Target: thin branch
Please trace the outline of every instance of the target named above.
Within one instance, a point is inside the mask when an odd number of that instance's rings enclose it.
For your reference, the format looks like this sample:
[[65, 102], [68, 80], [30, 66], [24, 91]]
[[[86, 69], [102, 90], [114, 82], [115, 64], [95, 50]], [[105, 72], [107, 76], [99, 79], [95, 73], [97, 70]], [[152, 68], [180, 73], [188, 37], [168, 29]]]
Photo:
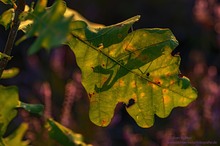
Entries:
[[13, 21], [12, 24], [11, 30], [10, 30], [8, 38], [4, 49], [2, 57], [0, 59], [0, 78], [2, 74], [2, 73], [5, 68], [7, 64], [10, 59], [11, 52], [14, 44], [15, 38], [16, 38], [18, 29], [20, 24], [19, 15], [24, 11], [25, 5], [25, 1], [23, 0], [17, 0], [17, 7], [16, 5], [14, 6], [15, 12], [15, 16]]

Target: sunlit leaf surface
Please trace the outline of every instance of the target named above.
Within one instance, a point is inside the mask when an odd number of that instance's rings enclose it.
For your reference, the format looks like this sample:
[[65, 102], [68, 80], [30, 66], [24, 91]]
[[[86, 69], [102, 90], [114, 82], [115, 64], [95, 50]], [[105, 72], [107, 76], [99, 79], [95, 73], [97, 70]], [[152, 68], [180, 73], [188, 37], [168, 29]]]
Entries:
[[9, 68], [11, 69], [4, 70], [1, 78], [3, 78], [3, 79], [15, 77], [17, 74], [18, 76], [19, 70], [18, 68]]
[[22, 123], [13, 133], [8, 136], [9, 137], [4, 138], [5, 146], [28, 146], [30, 142], [27, 140], [23, 141], [23, 137], [28, 128], [28, 124], [24, 123]]
[[83, 142], [83, 138], [81, 134], [75, 133], [71, 130], [65, 127], [52, 119], [48, 119], [47, 124], [47, 128], [49, 132], [50, 137], [57, 141], [61, 144], [65, 146], [76, 146], [74, 145], [79, 146], [77, 145], [84, 146], [89, 146]]
[[12, 21], [14, 13], [14, 10], [12, 9], [10, 9], [6, 11], [0, 16], [0, 24], [4, 26], [6, 30], [7, 29], [8, 29]]
[[0, 53], [0, 59], [3, 59], [10, 60], [12, 57], [1, 52]]
[[5, 132], [7, 127], [9, 123], [16, 115], [17, 114], [17, 110], [14, 108], [17, 106], [18, 102], [18, 91], [17, 87], [14, 86], [6, 87], [0, 85], [0, 137], [2, 137]]
[[138, 125], [142, 127], [149, 127], [153, 125], [155, 114], [161, 117], [167, 117], [174, 107], [185, 106], [197, 98], [197, 93], [195, 89], [191, 87], [190, 82], [186, 77], [182, 78], [179, 77], [179, 69], [180, 57], [171, 55], [172, 50], [179, 44], [169, 29], [143, 29], [127, 33], [132, 24], [139, 19], [136, 17], [133, 18], [113, 26], [90, 30], [86, 24], [81, 22], [76, 22], [75, 28], [72, 33], [73, 37], [69, 44], [69, 45], [75, 54], [77, 62], [82, 71], [82, 82], [89, 95], [90, 101], [90, 119], [96, 124], [102, 126], [107, 126], [110, 122], [113, 116], [115, 106], [120, 102], [125, 103], [129, 114], [134, 118]]

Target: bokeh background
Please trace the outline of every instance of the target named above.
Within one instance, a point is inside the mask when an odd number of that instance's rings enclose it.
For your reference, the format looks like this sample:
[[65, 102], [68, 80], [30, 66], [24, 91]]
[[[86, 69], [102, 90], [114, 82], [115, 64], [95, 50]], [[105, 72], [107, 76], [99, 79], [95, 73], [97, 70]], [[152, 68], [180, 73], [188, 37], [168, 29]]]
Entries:
[[[60, 122], [64, 125], [83, 135], [86, 142], [98, 146], [148, 146], [187, 145], [220, 145], [220, 2], [217, 0], [134, 0], [113, 0], [109, 1], [105, 0], [76, 0], [72, 1], [66, 1], [68, 7], [76, 10], [90, 21], [107, 25], [115, 24], [136, 15], [141, 15], [141, 19], [133, 26], [134, 30], [142, 28], [151, 28], [155, 27], [164, 28], [170, 28], [176, 37], [180, 44], [176, 49], [174, 53], [179, 53], [182, 59], [180, 69], [182, 74], [190, 78], [193, 86], [197, 88], [199, 95], [197, 99], [186, 108], [175, 108], [172, 112], [169, 117], [162, 119], [155, 116], [155, 124], [150, 128], [145, 129], [138, 127], [134, 121], [127, 113], [123, 104], [119, 104], [115, 111], [115, 116], [110, 126], [103, 128], [96, 126], [89, 121], [88, 114], [89, 103], [85, 91], [80, 83], [80, 71], [76, 64], [74, 55], [67, 46], [56, 47], [50, 54], [43, 49], [35, 55], [28, 56], [26, 52], [29, 46], [34, 40], [33, 38], [15, 47], [12, 53], [13, 58], [7, 67], [18, 67], [21, 73], [13, 79], [1, 80], [0, 83], [6, 85], [18, 85], [20, 97], [24, 102], [45, 104], [45, 116], [50, 116]], [[10, 125], [6, 135], [12, 131], [22, 122], [26, 122], [30, 123], [29, 129], [26, 134], [26, 137], [32, 140], [33, 145], [52, 145], [53, 142], [47, 139], [43, 125], [43, 120], [39, 117], [20, 110], [20, 113]], [[9, 31], [0, 26], [0, 50], [2, 51]], [[8, 7], [0, 3], [0, 14]], [[23, 34], [19, 31], [18, 38]], [[179, 141], [183, 143], [170, 143]], [[54, 1], [49, 1], [50, 6]], [[195, 142], [190, 144], [189, 142]]]

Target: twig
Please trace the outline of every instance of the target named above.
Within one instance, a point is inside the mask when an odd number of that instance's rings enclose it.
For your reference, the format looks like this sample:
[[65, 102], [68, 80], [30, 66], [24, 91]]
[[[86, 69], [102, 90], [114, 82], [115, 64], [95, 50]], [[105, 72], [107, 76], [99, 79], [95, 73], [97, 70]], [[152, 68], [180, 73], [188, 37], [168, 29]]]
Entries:
[[25, 1], [23, 0], [17, 0], [17, 7], [16, 5], [14, 6], [15, 12], [15, 16], [13, 20], [11, 30], [10, 30], [8, 38], [4, 49], [3, 53], [0, 54], [1, 55], [0, 62], [0, 78], [2, 74], [2, 73], [5, 68], [7, 64], [10, 59], [10, 57], [13, 45], [14, 45], [15, 37], [16, 39], [18, 29], [20, 24], [19, 15], [24, 11], [25, 5]]

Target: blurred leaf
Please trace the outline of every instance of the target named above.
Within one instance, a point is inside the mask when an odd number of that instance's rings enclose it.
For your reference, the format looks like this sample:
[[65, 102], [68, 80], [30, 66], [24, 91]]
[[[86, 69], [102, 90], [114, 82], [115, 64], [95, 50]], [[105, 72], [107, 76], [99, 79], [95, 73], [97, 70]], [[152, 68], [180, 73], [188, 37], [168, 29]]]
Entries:
[[47, 5], [47, 0], [38, 0], [36, 5], [34, 9], [34, 14], [36, 15], [42, 12], [44, 12]]
[[41, 104], [30, 104], [19, 101], [19, 103], [17, 107], [19, 107], [23, 108], [29, 112], [32, 113], [42, 115], [44, 110], [44, 106]]
[[28, 38], [33, 36], [37, 36], [36, 40], [28, 50], [29, 54], [32, 54], [36, 52], [42, 47], [46, 48], [47, 49], [51, 49], [51, 48], [59, 45], [65, 42], [69, 31], [70, 29], [70, 25], [72, 17], [68, 17], [68, 18], [63, 17], [64, 14], [66, 9], [66, 5], [64, 1], [60, 0], [57, 0], [52, 6], [44, 11], [40, 9], [42, 7], [39, 7], [38, 12], [34, 11], [33, 14], [33, 23], [31, 27], [28, 28], [31, 28], [27, 30], [27, 34], [18, 41], [18, 43]]
[[2, 59], [6, 58], [7, 60], [11, 60], [12, 57], [7, 55], [8, 54], [1, 53], [0, 51], [0, 59]]
[[138, 18], [134, 17], [122, 23], [101, 29], [90, 30], [86, 25], [78, 24], [75, 30], [73, 28], [73, 37], [69, 44], [69, 45], [75, 54], [77, 62], [82, 71], [82, 82], [90, 97], [90, 119], [96, 124], [102, 126], [107, 126], [110, 122], [113, 116], [115, 106], [120, 102], [126, 103], [128, 112], [136, 121], [141, 127], [149, 127], [153, 125], [154, 121], [154, 114], [156, 114], [160, 117], [167, 117], [173, 108], [179, 106], [186, 106], [197, 97], [197, 93], [195, 89], [191, 87], [188, 79], [187, 78], [188, 87], [183, 84], [186, 80], [178, 77], [180, 57], [171, 55], [172, 50], [179, 44], [169, 29], [143, 29], [131, 32], [127, 36], [127, 32], [130, 27]]
[[0, 138], [0, 146], [7, 146], [5, 143], [4, 139], [1, 137]]
[[52, 119], [48, 119], [47, 122], [47, 128], [49, 132], [50, 137], [52, 138], [64, 146], [73, 146], [75, 145], [86, 146], [88, 145], [83, 142], [83, 138], [81, 134], [75, 133], [69, 129], [60, 124]]
[[19, 73], [19, 69], [17, 68], [13, 68], [5, 70], [4, 70], [1, 78], [6, 79], [7, 78], [11, 78], [15, 76]]
[[34, 14], [33, 14], [35, 10], [34, 11], [32, 4], [30, 8], [28, 5], [25, 5], [25, 8], [23, 12], [21, 13], [19, 19], [20, 17], [20, 21], [19, 30], [21, 30], [26, 33], [31, 27], [32, 23], [33, 25], [33, 20]]
[[4, 138], [4, 142], [6, 143], [6, 146], [28, 146], [30, 142], [26, 140], [27, 141], [24, 141], [22, 140], [24, 135], [28, 128], [28, 124], [26, 123], [22, 123], [16, 131], [15, 131], [10, 135], [8, 137]]
[[[0, 52], [0, 62], [3, 64], [7, 64], [8, 61], [11, 60], [12, 57], [6, 54]], [[1, 72], [3, 72], [4, 68], [0, 68]], [[0, 77], [1, 79], [1, 75], [2, 75], [1, 73]]]
[[13, 19], [14, 15], [14, 8], [13, 10], [12, 8], [8, 10], [3, 13], [0, 17], [0, 24], [4, 26], [6, 30], [7, 29], [8, 29]]
[[14, 86], [6, 87], [0, 85], [0, 107], [1, 105], [0, 112], [0, 137], [2, 137], [5, 132], [8, 125], [11, 120], [16, 116], [17, 112], [18, 111], [14, 108], [17, 106], [18, 102], [18, 91], [17, 87]]
[[15, 2], [15, 0], [0, 0], [1, 1], [6, 4], [11, 4], [12, 6]]

